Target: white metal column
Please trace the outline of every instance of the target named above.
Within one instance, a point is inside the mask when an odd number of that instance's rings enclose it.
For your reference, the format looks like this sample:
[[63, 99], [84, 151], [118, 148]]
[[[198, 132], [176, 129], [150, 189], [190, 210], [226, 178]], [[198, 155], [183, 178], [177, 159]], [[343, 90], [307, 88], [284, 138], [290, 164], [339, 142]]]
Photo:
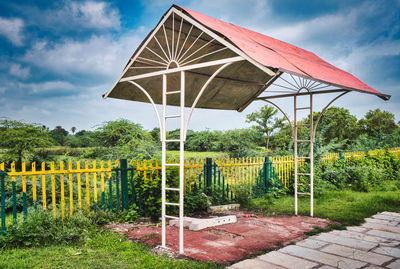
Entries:
[[[162, 217], [162, 247], [166, 247], [166, 219], [179, 219], [179, 253], [184, 253], [183, 234], [183, 221], [184, 209], [183, 205], [184, 201], [184, 157], [185, 123], [184, 107], [185, 105], [185, 71], [180, 72], [181, 77], [180, 90], [167, 91], [167, 75], [163, 74], [162, 105], [162, 126], [161, 130], [162, 150]], [[180, 157], [179, 164], [173, 163], [167, 163], [166, 156], [166, 142], [180, 142]], [[168, 118], [180, 118], [180, 139], [166, 139], [166, 124]], [[166, 187], [166, 166], [179, 166], [179, 187]], [[180, 94], [180, 113], [176, 115], [166, 115], [167, 101], [167, 96], [172, 94]], [[166, 202], [166, 191], [179, 191], [179, 202]], [[179, 206], [179, 217], [168, 215], [166, 211], [166, 205], [171, 206]]]
[[[296, 94], [294, 97], [294, 124], [293, 126], [294, 130], [293, 134], [294, 146], [294, 166], [295, 200], [295, 214], [298, 215], [298, 195], [310, 195], [310, 216], [313, 216], [313, 174], [314, 170], [313, 168], [314, 160], [313, 147], [314, 141], [313, 106], [313, 96], [310, 92], [309, 97], [310, 97], [309, 106], [303, 107], [298, 107], [297, 98]], [[309, 109], [310, 120], [310, 124], [299, 124], [297, 121], [297, 114], [298, 110], [303, 110], [305, 109]], [[305, 184], [309, 186], [309, 192], [298, 192], [298, 185], [305, 185], [302, 183], [298, 183], [298, 175], [309, 176], [309, 183]], [[298, 156], [298, 142], [303, 143], [310, 143], [310, 151], [309, 156]], [[309, 173], [298, 173], [298, 160], [304, 160], [309, 159], [310, 163], [310, 168]], [[309, 139], [299, 140], [297, 136], [298, 134], [298, 126], [308, 126], [310, 130]]]

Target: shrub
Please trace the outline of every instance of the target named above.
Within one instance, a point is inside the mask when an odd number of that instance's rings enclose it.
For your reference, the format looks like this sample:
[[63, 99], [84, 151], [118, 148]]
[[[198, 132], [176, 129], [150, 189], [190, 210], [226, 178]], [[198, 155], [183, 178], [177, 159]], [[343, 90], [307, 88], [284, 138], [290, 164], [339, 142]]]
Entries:
[[0, 245], [7, 247], [35, 246], [39, 246], [61, 244], [73, 244], [83, 242], [86, 238], [90, 229], [94, 227], [90, 219], [80, 213], [76, 213], [73, 217], [69, 217], [62, 221], [60, 217], [54, 218], [50, 212], [42, 210], [36, 210], [29, 213], [25, 222], [19, 223], [11, 228], [4, 236], [0, 236]]
[[243, 184], [235, 187], [234, 192], [234, 200], [238, 203], [239, 203], [241, 208], [248, 208], [250, 204], [251, 195], [250, 194], [250, 189], [249, 185], [245, 184]]
[[189, 214], [198, 213], [202, 212], [207, 211], [210, 206], [211, 203], [209, 198], [205, 193], [203, 189], [204, 188], [200, 188], [193, 186], [191, 192], [187, 192], [184, 198], [184, 208], [185, 214]]
[[137, 222], [139, 219], [141, 217], [139, 208], [135, 205], [137, 204], [133, 204], [128, 210], [124, 210], [119, 213], [117, 217], [117, 220], [120, 222]]

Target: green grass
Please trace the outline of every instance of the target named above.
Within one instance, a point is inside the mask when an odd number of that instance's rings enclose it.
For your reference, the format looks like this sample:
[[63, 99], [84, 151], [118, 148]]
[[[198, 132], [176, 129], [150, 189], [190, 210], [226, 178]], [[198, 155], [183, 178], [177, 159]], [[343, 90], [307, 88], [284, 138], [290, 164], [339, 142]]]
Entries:
[[190, 260], [178, 259], [173, 259], [160, 255], [150, 254], [148, 247], [141, 244], [125, 240], [123, 236], [106, 231], [101, 231], [91, 234], [91, 239], [85, 244], [81, 246], [56, 246], [24, 248], [0, 250], [0, 268], [222, 268], [222, 266], [212, 263], [204, 263]]
[[[400, 212], [400, 190], [394, 191], [375, 191], [367, 193], [363, 192], [347, 191], [326, 191], [319, 197], [315, 198], [314, 213], [314, 217], [326, 218], [338, 222], [343, 226], [358, 225], [362, 223], [366, 217], [376, 214], [377, 212], [388, 211]], [[252, 208], [262, 211], [266, 215], [278, 214], [283, 215], [294, 215], [294, 200], [293, 196], [286, 196], [276, 199], [257, 198], [252, 200]], [[309, 197], [299, 199], [299, 215], [309, 215]]]
[[[221, 152], [199, 152], [189, 151], [185, 151], [185, 159], [203, 159], [208, 157], [213, 158], [227, 158], [229, 155], [227, 153]], [[179, 157], [180, 152], [178, 151], [167, 151], [167, 158], [174, 158], [178, 159]]]

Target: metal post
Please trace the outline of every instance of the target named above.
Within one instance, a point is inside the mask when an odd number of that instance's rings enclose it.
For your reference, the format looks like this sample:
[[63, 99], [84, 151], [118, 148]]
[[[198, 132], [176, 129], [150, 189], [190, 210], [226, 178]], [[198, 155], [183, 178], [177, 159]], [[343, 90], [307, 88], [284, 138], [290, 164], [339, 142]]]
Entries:
[[162, 150], [162, 195], [161, 193], [162, 199], [162, 212], [161, 216], [162, 220], [162, 247], [166, 248], [166, 207], [165, 203], [166, 199], [166, 189], [165, 191], [166, 183], [166, 127], [166, 95], [167, 79], [165, 74], [161, 77], [163, 78], [162, 85], [162, 125], [160, 129], [161, 134]]
[[313, 192], [313, 188], [314, 166], [313, 168], [314, 162], [314, 156], [313, 152], [314, 138], [313, 118], [313, 96], [310, 92], [310, 216], [313, 217], [313, 213], [314, 203], [313, 205], [314, 199]]
[[297, 113], [296, 96], [294, 96], [294, 122], [293, 126], [294, 130], [294, 134], [293, 138], [294, 144], [294, 171], [295, 195], [294, 194], [295, 198], [295, 215], [299, 214], [298, 213], [298, 203], [297, 190], [298, 186], [297, 182], [298, 178], [298, 170], [297, 172], [298, 167], [297, 148]]
[[181, 70], [181, 76], [180, 109], [180, 121], [181, 119], [180, 126], [180, 171], [179, 176], [180, 180], [179, 185], [179, 254], [183, 254], [184, 250], [183, 237], [183, 224], [184, 206], [183, 208], [184, 200], [184, 147], [185, 125], [184, 109], [185, 105], [185, 72]]

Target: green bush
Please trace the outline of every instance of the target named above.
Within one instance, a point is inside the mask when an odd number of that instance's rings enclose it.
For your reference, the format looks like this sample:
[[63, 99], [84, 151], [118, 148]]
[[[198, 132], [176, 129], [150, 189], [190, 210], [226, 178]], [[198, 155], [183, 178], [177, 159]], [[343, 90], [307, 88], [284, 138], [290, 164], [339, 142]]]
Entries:
[[127, 210], [121, 211], [116, 218], [118, 221], [119, 222], [137, 222], [141, 216], [139, 208], [134, 204]]
[[38, 246], [62, 244], [73, 244], [82, 242], [88, 237], [89, 229], [94, 228], [92, 221], [81, 213], [77, 212], [74, 216], [66, 218], [63, 222], [60, 217], [54, 218], [50, 212], [41, 210], [30, 211], [25, 222], [18, 223], [6, 232], [5, 236], [0, 236], [0, 245], [9, 248], [27, 246]]
[[93, 148], [88, 148], [82, 153], [81, 157], [86, 159], [90, 159], [103, 158], [109, 154], [110, 153], [110, 149], [102, 147], [91, 147]]
[[250, 186], [246, 184], [241, 184], [243, 185], [239, 185], [234, 188], [234, 201], [238, 203], [239, 203], [241, 208], [248, 208], [250, 204], [251, 197]]
[[185, 214], [190, 214], [203, 212], [207, 211], [211, 204], [211, 202], [209, 198], [205, 193], [203, 189], [204, 188], [200, 188], [193, 186], [191, 192], [187, 192], [184, 198], [184, 210]]

